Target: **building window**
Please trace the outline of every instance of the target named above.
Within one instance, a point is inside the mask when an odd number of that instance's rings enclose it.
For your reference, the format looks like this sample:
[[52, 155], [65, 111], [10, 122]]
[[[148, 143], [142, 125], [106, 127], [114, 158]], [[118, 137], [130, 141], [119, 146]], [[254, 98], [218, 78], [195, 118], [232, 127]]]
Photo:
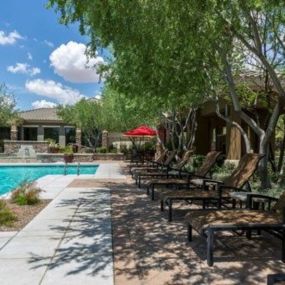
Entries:
[[29, 141], [37, 141], [37, 127], [25, 127], [23, 128], [24, 140]]
[[76, 142], [75, 135], [75, 128], [66, 127], [65, 129], [66, 143], [67, 145], [71, 143], [75, 143]]
[[9, 140], [10, 138], [10, 128], [8, 127], [0, 127], [0, 140], [7, 140], [5, 139]]
[[49, 140], [47, 139], [55, 141], [57, 144], [59, 141], [59, 128], [44, 128], [44, 140]]

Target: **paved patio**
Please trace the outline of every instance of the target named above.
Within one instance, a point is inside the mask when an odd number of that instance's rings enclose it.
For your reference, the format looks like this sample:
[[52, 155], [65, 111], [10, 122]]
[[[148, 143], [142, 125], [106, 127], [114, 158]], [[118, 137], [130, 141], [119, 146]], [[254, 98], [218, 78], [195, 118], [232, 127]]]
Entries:
[[41, 182], [46, 194], [53, 195], [54, 200], [29, 224], [20, 233], [6, 233], [6, 237], [0, 235], [0, 284], [106, 284], [126, 285], [195, 284], [266, 284], [266, 274], [285, 272], [285, 266], [280, 260], [280, 242], [270, 236], [263, 238], [255, 237], [250, 241], [242, 237], [224, 236], [216, 240], [215, 263], [214, 267], [208, 267], [205, 258], [205, 241], [194, 232], [194, 240], [190, 245], [186, 240], [186, 228], [183, 221], [185, 210], [176, 211], [175, 220], [171, 223], [167, 223], [167, 217], [159, 211], [158, 201], [153, 202], [145, 195], [145, 191], [136, 188], [130, 178], [124, 176], [124, 169], [120, 169], [119, 163], [106, 164], [94, 177], [55, 177], [45, 178]]
[[94, 177], [86, 176], [67, 176], [51, 175], [44, 177], [38, 181], [38, 185], [43, 189], [42, 196], [54, 200], [20, 232], [0, 233], [0, 285], [29, 284], [104, 284], [109, 285], [113, 284], [113, 263], [111, 217], [111, 196], [110, 189], [103, 187], [80, 187], [74, 188], [67, 186], [76, 178], [80, 181], [86, 178], [90, 179], [109, 180], [112, 176], [122, 180], [126, 177], [121, 174], [118, 163], [106, 163], [101, 165]]
[[137, 189], [129, 178], [125, 181], [105, 181], [86, 180], [82, 181], [76, 180], [71, 183], [72, 187], [80, 187], [82, 182], [90, 187], [107, 187], [111, 189], [112, 195], [112, 211], [115, 285], [140, 285], [207, 284], [228, 285], [237, 284], [266, 284], [267, 274], [285, 272], [285, 266], [280, 260], [280, 241], [269, 236], [263, 237], [253, 237], [251, 241], [243, 237], [228, 235], [216, 239], [215, 249], [215, 263], [213, 267], [208, 267], [206, 261], [206, 241], [194, 232], [193, 241], [190, 245], [186, 239], [186, 227], [183, 220], [184, 215], [189, 210], [189, 206], [183, 208], [179, 211], [175, 211], [175, 219], [172, 223], [168, 223], [166, 214], [160, 213], [158, 200], [153, 202], [146, 196], [145, 191]]

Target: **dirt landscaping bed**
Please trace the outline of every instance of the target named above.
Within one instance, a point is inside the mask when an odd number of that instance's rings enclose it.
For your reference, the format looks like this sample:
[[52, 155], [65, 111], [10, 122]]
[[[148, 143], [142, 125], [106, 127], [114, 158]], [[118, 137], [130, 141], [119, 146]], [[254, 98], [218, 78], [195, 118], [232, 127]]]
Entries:
[[6, 202], [9, 209], [15, 214], [17, 219], [13, 222], [11, 226], [8, 226], [0, 225], [0, 232], [9, 231], [18, 231], [20, 230], [34, 218], [42, 210], [49, 204], [51, 200], [41, 200], [41, 202], [35, 205], [25, 205], [21, 206], [15, 203], [13, 203], [9, 200], [6, 201]]

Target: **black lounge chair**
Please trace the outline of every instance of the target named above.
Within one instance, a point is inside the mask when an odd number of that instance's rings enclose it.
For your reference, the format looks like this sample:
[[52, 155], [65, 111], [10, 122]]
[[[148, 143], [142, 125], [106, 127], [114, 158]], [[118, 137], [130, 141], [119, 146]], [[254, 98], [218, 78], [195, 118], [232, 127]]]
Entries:
[[[200, 182], [192, 180], [192, 184], [196, 186], [202, 185], [202, 187], [198, 188], [182, 190], [173, 190], [163, 191], [160, 197], [161, 211], [163, 211], [165, 204], [168, 208], [168, 220], [172, 222], [173, 210], [173, 203], [179, 201], [193, 202], [194, 201], [202, 201], [202, 206], [204, 210], [206, 206], [213, 205], [217, 207], [217, 208], [221, 208], [222, 204], [232, 201], [230, 194], [232, 192], [241, 192], [246, 190], [242, 188], [246, 185], [249, 186], [249, 180], [257, 169], [259, 162], [262, 157], [262, 155], [251, 153], [253, 154], [247, 154], [242, 157], [239, 164], [228, 178], [223, 182], [210, 179], [206, 178], [202, 179], [198, 179]], [[235, 203], [233, 203], [233, 207], [235, 207]]]
[[[211, 170], [213, 166], [214, 166], [221, 154], [221, 152], [214, 151], [210, 151], [206, 156], [202, 165], [195, 173], [191, 173], [185, 172], [186, 173], [181, 173], [180, 176], [184, 176], [184, 178], [178, 178], [158, 179], [154, 179], [150, 180], [146, 183], [147, 187], [147, 194], [149, 194], [151, 188], [151, 199], [154, 200], [155, 194], [155, 187], [158, 186], [166, 186], [185, 187], [189, 189], [192, 184], [192, 186], [201, 187], [205, 187], [207, 186], [203, 185], [204, 181]], [[203, 184], [199, 185], [197, 185], [201, 182]]]
[[171, 164], [175, 156], [176, 152], [172, 154], [162, 167], [150, 170], [145, 170], [145, 169], [135, 172], [133, 176], [136, 180], [136, 184], [140, 187], [141, 187], [141, 181], [143, 178], [158, 177], [162, 178], [162, 177], [166, 178], [173, 177], [181, 177], [182, 171], [183, 171], [183, 167], [190, 161], [191, 155], [192, 157], [194, 150], [190, 150], [185, 152], [183, 156], [179, 162], [175, 164]]
[[150, 169], [152, 168], [157, 169], [159, 165], [163, 164], [166, 159], [167, 159], [167, 154], [168, 156], [169, 151], [165, 150], [163, 150], [159, 156], [155, 159], [150, 161], [145, 161], [139, 164], [131, 164], [129, 165], [131, 174], [133, 175], [133, 173], [135, 170]]
[[272, 285], [285, 284], [285, 274], [280, 273], [278, 274], [269, 274], [267, 277], [267, 285]]
[[[282, 261], [285, 262], [285, 191], [279, 199], [264, 195], [256, 194], [247, 194], [247, 209], [217, 210], [198, 210], [189, 212], [185, 217], [188, 228], [188, 241], [192, 242], [192, 230], [195, 229], [200, 234], [206, 238], [207, 242], [207, 262], [210, 267], [214, 264], [214, 244], [215, 234], [218, 232], [232, 231], [230, 232], [245, 231], [247, 238], [251, 238], [251, 232], [256, 231], [261, 235], [261, 231], [265, 231], [282, 240]], [[266, 201], [266, 206], [264, 210], [254, 209], [253, 206], [256, 199], [265, 203]], [[272, 206], [273, 202], [277, 202], [273, 208]]]

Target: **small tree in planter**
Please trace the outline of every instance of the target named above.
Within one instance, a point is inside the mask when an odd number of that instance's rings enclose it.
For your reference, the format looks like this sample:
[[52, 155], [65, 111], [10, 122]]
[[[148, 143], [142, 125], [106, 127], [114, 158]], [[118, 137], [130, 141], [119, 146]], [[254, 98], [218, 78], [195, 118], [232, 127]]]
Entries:
[[68, 146], [65, 148], [64, 155], [64, 161], [65, 163], [69, 163], [73, 162], [74, 158], [73, 150], [72, 146]]

